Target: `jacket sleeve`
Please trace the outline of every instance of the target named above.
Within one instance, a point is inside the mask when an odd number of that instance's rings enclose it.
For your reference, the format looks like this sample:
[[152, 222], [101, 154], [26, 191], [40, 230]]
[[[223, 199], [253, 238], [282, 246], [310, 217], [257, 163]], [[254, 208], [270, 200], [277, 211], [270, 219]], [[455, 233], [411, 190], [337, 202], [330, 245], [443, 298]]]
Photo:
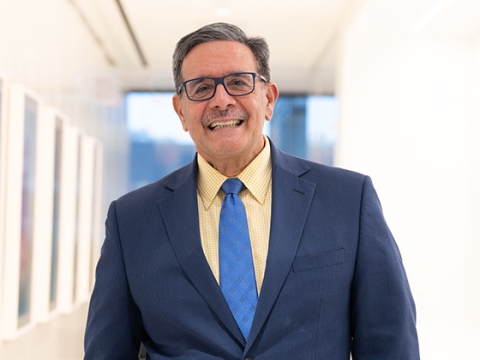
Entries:
[[134, 302], [130, 293], [127, 275], [125, 270], [122, 250], [118, 228], [115, 207], [115, 201], [110, 206], [106, 222], [106, 236], [96, 270], [96, 277], [94, 289], [91, 297], [84, 341], [85, 353], [85, 360], [103, 359], [101, 360], [137, 359], [143, 330], [140, 313]]
[[415, 306], [398, 247], [385, 221], [379, 200], [370, 179], [366, 176], [363, 188], [360, 221], [360, 227], [357, 259], [353, 284], [352, 317], [352, 354], [354, 360], [415, 360], [420, 359], [416, 327], [416, 313]]

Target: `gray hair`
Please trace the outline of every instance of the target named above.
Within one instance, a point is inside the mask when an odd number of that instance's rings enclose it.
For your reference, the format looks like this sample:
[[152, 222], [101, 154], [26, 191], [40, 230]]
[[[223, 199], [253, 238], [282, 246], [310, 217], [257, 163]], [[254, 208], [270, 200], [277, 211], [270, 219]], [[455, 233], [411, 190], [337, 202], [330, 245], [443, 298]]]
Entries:
[[184, 59], [188, 52], [198, 45], [206, 42], [223, 41], [235, 41], [245, 45], [251, 50], [257, 61], [257, 72], [265, 77], [267, 81], [270, 81], [269, 54], [269, 48], [264, 38], [258, 37], [253, 37], [249, 38], [242, 29], [234, 25], [220, 22], [207, 25], [185, 36], [177, 43], [173, 56], [173, 74], [176, 91], [180, 92], [181, 83], [184, 81], [181, 72]]

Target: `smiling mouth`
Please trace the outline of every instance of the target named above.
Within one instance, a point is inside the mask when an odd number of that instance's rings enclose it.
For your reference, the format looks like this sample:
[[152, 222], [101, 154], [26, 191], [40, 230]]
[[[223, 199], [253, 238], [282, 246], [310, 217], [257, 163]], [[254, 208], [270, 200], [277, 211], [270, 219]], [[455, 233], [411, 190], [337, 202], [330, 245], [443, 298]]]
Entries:
[[214, 130], [216, 129], [230, 127], [234, 126], [238, 126], [244, 121], [240, 120], [231, 120], [233, 121], [223, 122], [215, 122], [210, 125], [209, 124], [209, 129]]

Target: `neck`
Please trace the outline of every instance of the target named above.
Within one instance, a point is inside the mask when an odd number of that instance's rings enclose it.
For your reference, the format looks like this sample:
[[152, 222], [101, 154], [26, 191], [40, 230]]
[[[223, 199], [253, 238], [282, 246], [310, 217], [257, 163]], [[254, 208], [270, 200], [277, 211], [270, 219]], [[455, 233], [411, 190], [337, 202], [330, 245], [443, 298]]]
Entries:
[[237, 162], [230, 159], [224, 162], [219, 162], [213, 163], [209, 162], [209, 164], [222, 174], [228, 177], [235, 177], [243, 171], [253, 159], [249, 160], [248, 162], [244, 161], [239, 161]]
[[235, 177], [243, 171], [261, 152], [265, 146], [265, 141], [260, 148], [255, 151], [253, 151], [247, 155], [243, 154], [234, 157], [226, 155], [223, 157], [216, 157], [215, 159], [203, 157], [209, 164], [219, 172], [224, 175], [228, 177]]

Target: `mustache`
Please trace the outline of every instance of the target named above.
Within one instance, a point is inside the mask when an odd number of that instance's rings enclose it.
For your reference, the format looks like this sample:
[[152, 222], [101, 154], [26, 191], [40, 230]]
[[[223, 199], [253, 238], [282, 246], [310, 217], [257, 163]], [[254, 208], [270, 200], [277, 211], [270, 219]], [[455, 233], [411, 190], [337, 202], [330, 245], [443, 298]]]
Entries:
[[213, 110], [207, 114], [202, 118], [202, 122], [205, 126], [210, 124], [215, 120], [219, 118], [233, 118], [241, 120], [245, 120], [248, 118], [248, 114], [245, 110], [241, 109], [226, 109], [222, 110], [218, 109], [214, 109], [216, 110]]

